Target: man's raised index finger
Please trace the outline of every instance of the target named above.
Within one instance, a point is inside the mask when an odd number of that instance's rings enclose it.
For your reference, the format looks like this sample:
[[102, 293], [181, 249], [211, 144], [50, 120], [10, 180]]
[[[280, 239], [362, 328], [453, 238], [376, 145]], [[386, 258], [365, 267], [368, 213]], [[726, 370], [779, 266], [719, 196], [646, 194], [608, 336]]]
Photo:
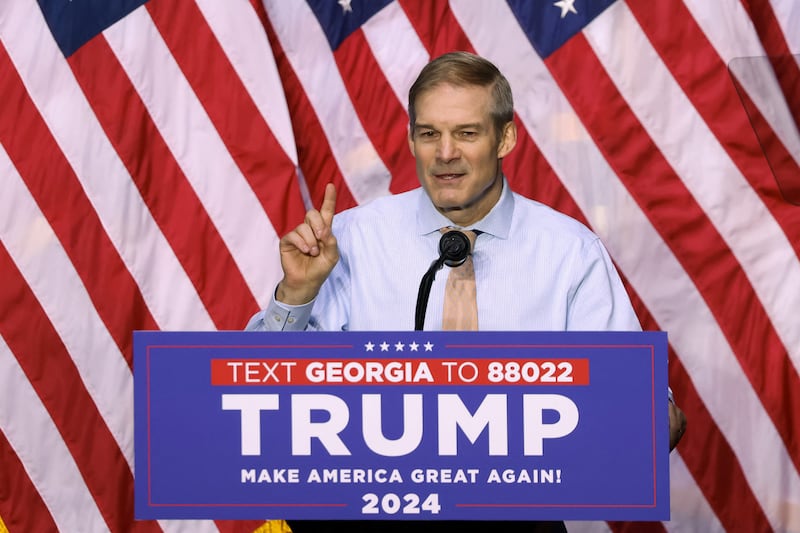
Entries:
[[326, 185], [324, 197], [322, 205], [320, 209], [320, 213], [325, 223], [330, 226], [335, 213], [336, 195], [336, 191], [335, 186], [331, 183]]

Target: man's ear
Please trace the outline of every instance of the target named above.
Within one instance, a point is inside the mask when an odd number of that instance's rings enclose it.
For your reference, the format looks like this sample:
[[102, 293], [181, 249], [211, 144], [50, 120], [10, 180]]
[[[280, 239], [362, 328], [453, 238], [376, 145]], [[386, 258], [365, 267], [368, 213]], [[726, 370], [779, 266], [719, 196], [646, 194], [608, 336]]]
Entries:
[[517, 132], [516, 125], [512, 120], [511, 122], [506, 123], [503, 129], [500, 141], [498, 145], [497, 154], [498, 159], [501, 159], [508, 155], [515, 146], [517, 141]]

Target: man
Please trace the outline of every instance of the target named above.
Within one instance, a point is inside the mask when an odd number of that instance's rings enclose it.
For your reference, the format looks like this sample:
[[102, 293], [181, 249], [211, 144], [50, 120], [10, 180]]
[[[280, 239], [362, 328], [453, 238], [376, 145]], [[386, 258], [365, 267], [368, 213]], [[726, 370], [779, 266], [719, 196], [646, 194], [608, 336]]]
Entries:
[[[512, 92], [506, 79], [492, 63], [472, 54], [457, 52], [438, 57], [425, 67], [409, 91], [409, 142], [422, 188], [383, 198], [335, 215], [335, 188], [328, 184], [321, 209], [309, 211], [303, 223], [280, 240], [283, 277], [268, 308], [251, 318], [247, 330], [414, 330], [414, 312], [420, 279], [436, 256], [443, 227], [477, 231], [472, 256], [476, 287], [479, 330], [640, 330], [640, 325], [616, 271], [600, 239], [578, 222], [543, 205], [511, 192], [502, 172], [502, 160], [516, 145]], [[443, 275], [433, 283], [424, 329], [442, 329], [446, 282]], [[563, 524], [504, 523], [496, 527], [503, 531], [564, 531]], [[685, 423], [682, 412], [670, 401], [670, 448], [675, 446]], [[297, 533], [306, 531], [310, 523], [291, 524]], [[330, 531], [333, 524], [319, 525], [319, 531]], [[374, 530], [387, 531], [388, 523], [383, 523]], [[349, 523], [345, 529], [352, 530], [357, 524]], [[360, 530], [370, 530], [368, 522]]]

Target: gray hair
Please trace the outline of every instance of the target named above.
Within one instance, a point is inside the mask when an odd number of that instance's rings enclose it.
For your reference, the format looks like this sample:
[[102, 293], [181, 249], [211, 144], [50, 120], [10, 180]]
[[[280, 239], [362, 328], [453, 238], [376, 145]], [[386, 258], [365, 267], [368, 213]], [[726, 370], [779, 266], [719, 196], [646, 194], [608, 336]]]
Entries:
[[495, 130], [500, 140], [504, 126], [513, 120], [513, 97], [509, 82], [494, 64], [484, 58], [468, 52], [452, 52], [440, 56], [428, 63], [422, 70], [409, 91], [409, 98], [408, 109], [412, 134], [416, 123], [416, 114], [415, 103], [419, 95], [441, 84], [450, 84], [458, 87], [477, 86], [491, 88], [492, 101], [490, 111]]

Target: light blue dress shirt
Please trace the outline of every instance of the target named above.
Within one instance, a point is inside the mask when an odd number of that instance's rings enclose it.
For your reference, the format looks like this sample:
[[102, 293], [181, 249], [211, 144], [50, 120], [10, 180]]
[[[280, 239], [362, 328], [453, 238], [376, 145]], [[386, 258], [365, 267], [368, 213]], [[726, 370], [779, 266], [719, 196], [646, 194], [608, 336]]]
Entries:
[[[581, 223], [542, 204], [513, 193], [505, 182], [501, 198], [485, 218], [468, 229], [480, 230], [473, 253], [480, 330], [602, 331], [640, 330], [640, 325], [616, 270], [599, 238]], [[332, 227], [338, 242], [340, 259], [314, 301], [302, 306], [289, 306], [272, 300], [268, 308], [256, 314], [247, 325], [247, 330], [354, 330], [414, 330], [417, 295], [421, 278], [438, 255], [439, 229], [453, 224], [435, 209], [422, 188], [400, 194], [384, 197], [335, 215]], [[444, 287], [449, 268], [445, 266], [437, 274], [430, 293], [424, 330], [441, 330]]]

